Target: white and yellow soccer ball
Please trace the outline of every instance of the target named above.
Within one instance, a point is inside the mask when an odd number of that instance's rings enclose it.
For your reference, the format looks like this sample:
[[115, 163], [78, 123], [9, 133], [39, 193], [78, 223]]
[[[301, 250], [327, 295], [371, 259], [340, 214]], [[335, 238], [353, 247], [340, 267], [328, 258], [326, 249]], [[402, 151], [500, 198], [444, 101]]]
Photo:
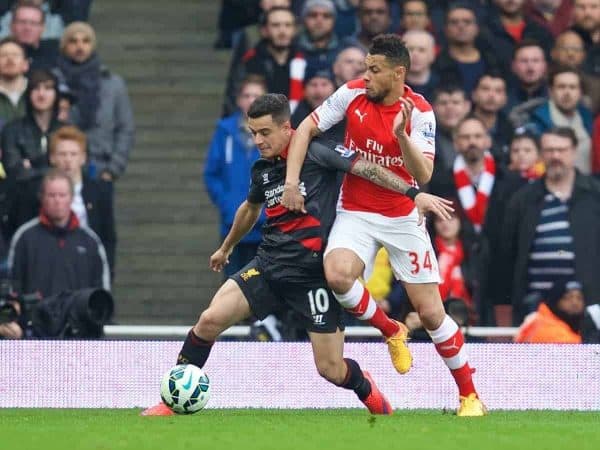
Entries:
[[205, 372], [197, 366], [189, 364], [175, 366], [164, 375], [161, 382], [161, 397], [164, 403], [177, 414], [192, 414], [199, 411], [205, 407], [210, 397], [210, 384], [209, 379]]

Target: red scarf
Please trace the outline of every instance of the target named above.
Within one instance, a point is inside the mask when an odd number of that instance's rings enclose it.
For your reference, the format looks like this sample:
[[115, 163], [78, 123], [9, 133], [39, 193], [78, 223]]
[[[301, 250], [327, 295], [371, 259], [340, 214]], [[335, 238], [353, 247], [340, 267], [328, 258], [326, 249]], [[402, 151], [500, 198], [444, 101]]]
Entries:
[[472, 306], [472, 300], [467, 288], [462, 274], [461, 265], [464, 259], [464, 252], [462, 242], [458, 239], [454, 245], [449, 246], [439, 237], [435, 237], [435, 246], [437, 253], [438, 264], [441, 280], [439, 287], [441, 297], [444, 301], [450, 297], [463, 298], [471, 310]]
[[302, 53], [297, 52], [290, 63], [290, 75], [289, 100], [291, 113], [293, 113], [304, 95], [303, 83], [307, 64]]
[[481, 231], [487, 209], [488, 200], [494, 185], [495, 177], [495, 163], [493, 158], [489, 152], [485, 152], [484, 157], [484, 170], [480, 177], [478, 187], [475, 192], [471, 179], [466, 169], [465, 161], [462, 155], [457, 155], [454, 162], [453, 169], [454, 178], [461, 206], [470, 222], [473, 224], [477, 232]]

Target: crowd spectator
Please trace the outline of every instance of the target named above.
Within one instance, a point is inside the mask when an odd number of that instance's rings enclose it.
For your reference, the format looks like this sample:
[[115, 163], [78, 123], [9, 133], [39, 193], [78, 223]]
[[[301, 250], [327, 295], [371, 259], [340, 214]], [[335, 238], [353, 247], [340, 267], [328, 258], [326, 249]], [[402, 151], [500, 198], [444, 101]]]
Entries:
[[528, 17], [551, 32], [554, 37], [565, 31], [572, 24], [573, 10], [573, 0], [527, 0], [525, 12]]
[[96, 287], [110, 290], [110, 279], [109, 268], [104, 248], [96, 234], [88, 228], [81, 226], [75, 214], [71, 209], [74, 192], [73, 185], [69, 176], [57, 170], [51, 170], [44, 177], [40, 190], [41, 207], [39, 217], [31, 220], [18, 229], [12, 240], [9, 255], [9, 268], [11, 277], [19, 288], [19, 292], [24, 294], [37, 292], [43, 298], [68, 290]]
[[332, 0], [307, 0], [302, 8], [303, 30], [298, 39], [298, 45], [306, 60], [306, 72], [315, 72], [319, 70], [329, 70], [334, 62], [340, 47], [340, 41], [335, 33], [334, 28], [336, 17], [336, 10]]
[[453, 179], [451, 175], [452, 169], [456, 155], [453, 138], [454, 131], [460, 122], [468, 115], [472, 105], [460, 86], [449, 84], [451, 85], [440, 85], [434, 92], [432, 105], [436, 119], [436, 135], [435, 140], [436, 152], [432, 177], [429, 183], [429, 191], [434, 194], [442, 196], [450, 195], [453, 191]]
[[450, 79], [462, 86], [463, 90], [470, 95], [481, 76], [487, 71], [497, 68], [499, 64], [492, 50], [483, 44], [483, 40], [478, 40], [479, 28], [475, 13], [467, 4], [457, 3], [451, 5], [447, 11], [444, 31], [447, 43], [435, 60], [434, 69], [438, 74], [442, 74], [446, 80]]
[[43, 9], [33, 0], [21, 0], [12, 8], [12, 19], [10, 27], [11, 35], [25, 48], [27, 57], [29, 61], [30, 70], [39, 69], [51, 69], [56, 66], [58, 54], [58, 39], [41, 39], [45, 28], [45, 15]]
[[546, 169], [545, 175], [517, 192], [510, 201], [505, 214], [502, 238], [501, 265], [497, 277], [503, 281], [498, 286], [498, 303], [512, 305], [513, 324], [520, 324], [533, 307], [524, 301], [528, 294], [537, 293], [544, 298], [560, 274], [582, 282], [585, 300], [593, 303], [600, 291], [600, 282], [595, 265], [600, 249], [600, 225], [597, 219], [600, 215], [600, 184], [592, 178], [578, 172], [575, 166], [577, 149], [577, 138], [571, 129], [562, 127], [549, 130], [542, 135], [540, 141], [541, 153]]
[[508, 148], [513, 132], [514, 127], [503, 110], [507, 103], [507, 89], [506, 82], [502, 75], [498, 72], [486, 72], [478, 81], [472, 94], [472, 114], [483, 122], [487, 129], [492, 139], [492, 143], [491, 152], [497, 163], [508, 165]]
[[42, 175], [48, 169], [48, 145], [50, 135], [63, 124], [58, 119], [58, 89], [56, 77], [50, 72], [43, 70], [36, 70], [31, 73], [25, 94], [26, 104], [25, 108], [26, 112], [25, 116], [7, 123], [2, 130], [0, 140], [2, 151], [2, 163], [8, 176], [20, 180], [31, 179]]
[[539, 304], [536, 311], [527, 316], [521, 325], [515, 337], [513, 342], [524, 343], [535, 343], [578, 344], [582, 342], [581, 330], [584, 317], [585, 305], [582, 286], [579, 282], [572, 280], [559, 278], [554, 282], [552, 287]]
[[17, 117], [25, 115], [25, 93], [27, 86], [27, 80], [25, 76], [29, 69], [24, 50], [22, 46], [12, 38], [5, 38], [0, 41], [0, 131], [4, 124]]
[[436, 37], [435, 30], [430, 19], [429, 10], [429, 6], [426, 0], [406, 0], [402, 3], [401, 10], [401, 15], [400, 28], [397, 33], [403, 35], [410, 31], [426, 31], [431, 34], [434, 41], [434, 50], [436, 55], [439, 50]]
[[432, 69], [432, 65], [435, 59], [435, 42], [433, 37], [430, 32], [419, 30], [409, 30], [403, 36], [403, 40], [410, 54], [410, 67], [406, 75], [406, 83], [416, 92], [422, 95], [429, 101], [432, 99], [434, 91], [440, 82], [440, 74]]
[[[212, 201], [219, 210], [220, 216], [220, 234], [222, 240], [229, 233], [238, 207], [247, 197], [250, 182], [248, 175], [253, 164], [260, 156], [246, 125], [248, 109], [254, 100], [266, 93], [266, 85], [263, 79], [255, 75], [250, 75], [242, 83], [237, 98], [237, 104], [238, 110], [233, 114], [219, 121], [211, 141], [204, 170], [204, 180], [207, 191]], [[266, 217], [262, 216], [254, 227], [236, 246], [229, 258], [229, 263], [224, 268], [225, 277], [235, 273], [244, 266], [255, 256], [258, 246], [261, 241], [261, 228]]]
[[544, 174], [545, 168], [540, 156], [539, 142], [537, 136], [523, 128], [514, 135], [510, 144], [510, 158], [509, 169], [519, 174], [525, 183], [538, 179]]
[[439, 286], [441, 298], [444, 302], [452, 298], [462, 300], [468, 308], [469, 319], [468, 323], [472, 325], [478, 323], [478, 313], [481, 308], [482, 295], [486, 285], [487, 275], [484, 270], [488, 266], [489, 252], [487, 242], [477, 239], [462, 226], [462, 221], [458, 215], [454, 215], [451, 219], [446, 221], [433, 217], [433, 228], [431, 232], [438, 262], [441, 281]]
[[552, 34], [545, 28], [533, 21], [525, 15], [525, 0], [493, 0], [493, 5], [488, 18], [487, 29], [489, 33], [487, 39], [494, 51], [500, 61], [510, 61], [514, 53], [515, 47], [524, 40], [529, 39], [538, 43], [548, 55], [553, 39]]
[[336, 87], [339, 87], [345, 83], [360, 77], [364, 72], [366, 70], [365, 61], [366, 52], [360, 47], [350, 46], [341, 50], [338, 54], [333, 65], [333, 75], [334, 73]]
[[592, 47], [597, 47], [600, 42], [600, 0], [574, 0], [573, 21], [574, 23], [572, 29], [581, 35], [585, 42], [588, 49], [592, 49]]
[[103, 65], [96, 51], [97, 43], [95, 32], [89, 24], [82, 22], [73, 22], [65, 30], [61, 40], [61, 54], [58, 59], [58, 66], [68, 85], [77, 99], [77, 108], [72, 111], [72, 122], [86, 133], [88, 141], [88, 163], [89, 175], [93, 178], [100, 178], [105, 181], [114, 181], [126, 171], [129, 155], [134, 143], [135, 128], [132, 110], [125, 83], [121, 77], [111, 72]]
[[[50, 5], [50, 1], [40, 0], [30, 0], [31, 3], [41, 8], [44, 13], [44, 29], [41, 38], [42, 40], [51, 39], [60, 39], [64, 29], [65, 24], [61, 15], [52, 11]], [[10, 35], [10, 26], [12, 22], [13, 15], [13, 11], [9, 11], [0, 17], [0, 39]]]
[[567, 30], [557, 36], [551, 55], [553, 62], [559, 66], [570, 68], [579, 72], [583, 85], [583, 91], [586, 96], [585, 100], [594, 113], [598, 113], [600, 106], [600, 73], [590, 73], [585, 70], [584, 64], [586, 57], [585, 43], [579, 34], [571, 30]]
[[359, 29], [354, 35], [343, 40], [343, 46], [359, 46], [367, 53], [373, 38], [378, 35], [389, 31], [392, 21], [390, 6], [386, 0], [359, 0], [358, 5], [357, 13], [359, 24]]
[[539, 105], [547, 95], [547, 89], [546, 78], [548, 67], [546, 57], [542, 48], [538, 43], [531, 41], [523, 40], [515, 49], [511, 65], [512, 72], [515, 78], [510, 84], [507, 109], [510, 110], [517, 107], [527, 110]]
[[576, 166], [583, 174], [590, 174], [592, 161], [591, 151], [592, 117], [591, 111], [581, 103], [582, 95], [582, 82], [578, 72], [567, 68], [558, 68], [550, 73], [549, 80], [549, 99], [532, 112], [529, 127], [539, 134], [555, 127], [568, 127], [573, 130], [577, 138]]
[[[107, 258], [111, 272], [111, 279], [114, 275], [116, 240], [116, 232], [113, 202], [113, 184], [102, 180], [95, 180], [88, 177], [85, 171], [87, 140], [85, 134], [74, 126], [61, 126], [50, 136], [49, 151], [49, 158], [50, 166], [60, 170], [69, 176], [73, 184], [74, 192], [71, 208], [77, 217], [80, 225], [91, 228], [100, 239], [106, 251]], [[40, 178], [36, 178], [17, 183], [10, 219], [13, 230], [35, 217], [39, 211], [39, 202]]]
[[[260, 42], [243, 56], [241, 67], [232, 66], [233, 72], [230, 77], [234, 80], [228, 87], [227, 98], [227, 104], [235, 104], [230, 99], [234, 99], [236, 90], [239, 84], [235, 79], [240, 79], [247, 75], [254, 74], [265, 78], [268, 92], [275, 92], [285, 94], [289, 99], [293, 110], [303, 97], [302, 84], [306, 69], [306, 60], [294, 43], [294, 38], [296, 31], [295, 16], [290, 9], [279, 7], [273, 7], [266, 12], [264, 16], [263, 37]], [[232, 109], [226, 106], [226, 112]]]
[[[329, 96], [333, 94], [336, 88], [332, 73], [326, 69], [307, 74], [305, 78], [304, 83], [304, 97], [294, 112], [291, 117], [291, 124], [294, 129], [315, 109], [323, 103]], [[335, 142], [343, 143], [345, 127], [340, 123], [325, 132], [326, 137], [330, 138]]]

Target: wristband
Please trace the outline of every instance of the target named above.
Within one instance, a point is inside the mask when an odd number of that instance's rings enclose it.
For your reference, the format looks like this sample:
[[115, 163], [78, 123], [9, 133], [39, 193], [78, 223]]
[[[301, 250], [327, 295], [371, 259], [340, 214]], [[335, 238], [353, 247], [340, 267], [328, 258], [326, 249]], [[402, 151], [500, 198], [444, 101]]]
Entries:
[[418, 189], [414, 187], [410, 187], [406, 192], [405, 195], [414, 201], [416, 197], [421, 191]]

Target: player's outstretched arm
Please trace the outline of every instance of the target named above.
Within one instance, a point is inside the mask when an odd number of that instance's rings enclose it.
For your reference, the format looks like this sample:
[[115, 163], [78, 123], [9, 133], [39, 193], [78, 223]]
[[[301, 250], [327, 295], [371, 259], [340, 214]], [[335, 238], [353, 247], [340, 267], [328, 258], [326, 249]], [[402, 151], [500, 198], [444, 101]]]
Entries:
[[380, 186], [400, 193], [408, 196], [415, 202], [419, 215], [419, 226], [422, 222], [425, 213], [431, 212], [445, 220], [450, 219], [450, 214], [455, 210], [450, 206], [452, 202], [443, 198], [422, 192], [417, 189], [412, 187], [401, 178], [392, 172], [377, 164], [358, 158], [352, 166], [350, 172], [355, 175], [362, 177]]
[[220, 272], [228, 262], [228, 259], [235, 246], [252, 228], [256, 223], [260, 215], [262, 204], [249, 203], [246, 199], [237, 210], [232, 227], [228, 234], [221, 245], [210, 258], [209, 265], [213, 271]]
[[304, 198], [299, 191], [300, 173], [307, 151], [311, 139], [320, 133], [319, 129], [309, 114], [301, 123], [291, 138], [286, 165], [286, 177], [283, 195], [282, 196], [281, 204], [290, 210], [306, 213], [304, 206]]

